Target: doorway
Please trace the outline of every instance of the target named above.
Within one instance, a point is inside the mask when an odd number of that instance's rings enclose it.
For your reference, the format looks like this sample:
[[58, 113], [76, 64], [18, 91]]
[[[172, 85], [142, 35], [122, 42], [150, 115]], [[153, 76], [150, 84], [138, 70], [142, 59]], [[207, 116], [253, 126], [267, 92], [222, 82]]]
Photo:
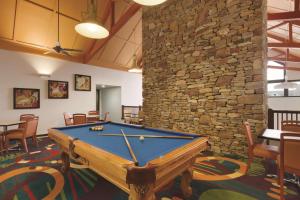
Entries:
[[96, 100], [96, 102], [97, 108], [102, 116], [104, 113], [109, 112], [109, 119], [114, 122], [122, 122], [121, 119], [121, 114], [122, 116], [121, 110], [122, 106], [121, 105], [121, 87], [119, 86], [101, 85], [97, 85]]

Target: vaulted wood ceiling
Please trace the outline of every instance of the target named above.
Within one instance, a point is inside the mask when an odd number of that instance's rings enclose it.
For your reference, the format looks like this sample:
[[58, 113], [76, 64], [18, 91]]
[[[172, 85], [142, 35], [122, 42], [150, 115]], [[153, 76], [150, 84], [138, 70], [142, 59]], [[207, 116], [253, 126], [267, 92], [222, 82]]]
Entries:
[[[82, 53], [77, 54], [71, 57], [54, 54], [45, 55], [73, 61], [122, 70], [126, 70], [131, 66], [133, 54], [136, 53], [140, 59], [142, 55], [142, 35], [141, 6], [134, 3], [130, 0], [97, 0], [99, 20], [105, 23], [111, 34], [108, 38], [100, 40], [96, 40], [85, 38], [75, 32], [74, 26], [81, 21], [82, 12], [86, 11], [87, 7], [87, 0], [60, 0], [60, 39], [61, 45], [65, 48], [70, 48], [81, 49]], [[1, 10], [0, 15], [0, 48], [39, 54], [41, 55], [54, 46], [57, 39], [57, 6], [58, 0], [1, 0], [0, 3]], [[300, 62], [300, 21], [299, 0], [268, 0], [268, 40], [269, 50], [268, 55], [270, 59], [275, 59], [283, 61], [288, 60], [296, 62]]]
[[[59, 58], [111, 68], [125, 70], [130, 67], [133, 54], [136, 53], [141, 56], [142, 27], [141, 20], [141, 6], [136, 4], [129, 0], [97, 0], [98, 13], [98, 17], [111, 32], [110, 36], [106, 39], [98, 40], [89, 39], [81, 36], [74, 30], [75, 25], [81, 21], [82, 12], [85, 12], [87, 8], [87, 0], [60, 0], [60, 40], [62, 47], [80, 49], [82, 52], [71, 57], [54, 54], [45, 55]], [[41, 55], [54, 46], [57, 39], [57, 6], [58, 0], [1, 0], [0, 3], [1, 10], [0, 15], [0, 48], [39, 54]]]

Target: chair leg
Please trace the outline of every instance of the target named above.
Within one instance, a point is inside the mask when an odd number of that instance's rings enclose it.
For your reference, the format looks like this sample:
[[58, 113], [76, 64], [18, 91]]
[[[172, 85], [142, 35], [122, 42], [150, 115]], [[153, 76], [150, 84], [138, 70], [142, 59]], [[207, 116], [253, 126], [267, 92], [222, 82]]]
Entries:
[[26, 152], [27, 153], [28, 153], [28, 149], [26, 139], [22, 139], [22, 144]]
[[254, 155], [250, 154], [248, 156], [247, 168], [246, 173], [247, 175], [248, 171], [250, 168], [253, 161], [253, 156]]
[[7, 136], [5, 139], [4, 149], [5, 147], [6, 153], [8, 153], [9, 145], [10, 140], [9, 139]]
[[0, 155], [3, 155], [4, 146], [2, 138], [0, 138], [1, 142], [0, 140]]
[[36, 147], [38, 147], [38, 141], [36, 136], [33, 136], [33, 140]]
[[283, 169], [280, 169], [280, 175], [279, 177], [280, 181], [279, 179], [280, 183], [280, 199], [283, 200], [284, 200], [284, 173]]

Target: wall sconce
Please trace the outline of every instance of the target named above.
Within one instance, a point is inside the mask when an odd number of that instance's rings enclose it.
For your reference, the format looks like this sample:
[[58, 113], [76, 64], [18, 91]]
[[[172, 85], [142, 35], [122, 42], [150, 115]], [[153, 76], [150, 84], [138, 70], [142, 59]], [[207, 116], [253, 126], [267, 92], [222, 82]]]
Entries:
[[51, 75], [47, 74], [39, 74], [39, 76], [41, 79], [48, 80], [51, 78]]

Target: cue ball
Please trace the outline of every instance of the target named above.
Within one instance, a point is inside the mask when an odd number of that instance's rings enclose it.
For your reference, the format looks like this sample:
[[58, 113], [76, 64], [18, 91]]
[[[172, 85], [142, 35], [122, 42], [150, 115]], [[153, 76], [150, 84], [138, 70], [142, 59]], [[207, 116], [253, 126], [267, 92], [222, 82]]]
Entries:
[[144, 137], [142, 136], [140, 136], [139, 140], [142, 141], [144, 140]]

